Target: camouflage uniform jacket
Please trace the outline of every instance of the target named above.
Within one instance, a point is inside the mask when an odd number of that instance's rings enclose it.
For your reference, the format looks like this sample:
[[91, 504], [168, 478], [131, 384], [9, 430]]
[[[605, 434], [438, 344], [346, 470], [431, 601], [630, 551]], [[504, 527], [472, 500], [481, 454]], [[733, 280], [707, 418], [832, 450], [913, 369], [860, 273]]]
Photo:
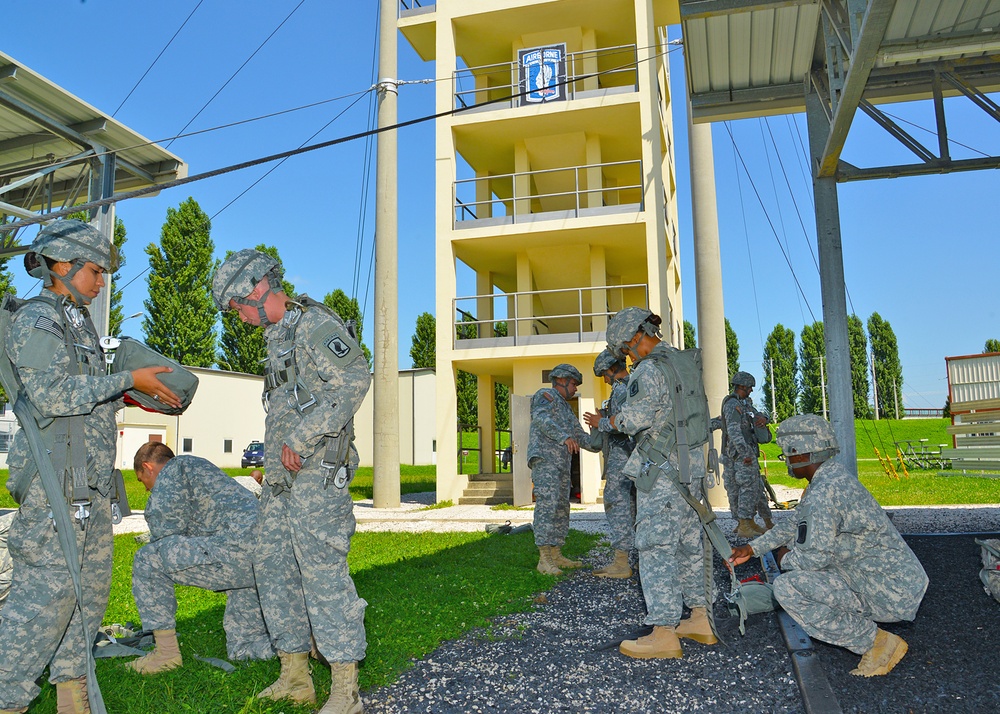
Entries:
[[530, 466], [532, 458], [543, 458], [558, 453], [566, 453], [565, 441], [569, 438], [573, 438], [591, 448], [589, 436], [583, 429], [574, 410], [555, 388], [548, 387], [538, 390], [532, 397], [530, 408], [531, 419], [527, 457]]
[[[117, 425], [115, 414], [123, 405], [121, 399], [124, 392], [135, 385], [130, 372], [107, 375], [102, 351], [85, 308], [77, 309], [68, 299], [45, 290], [41, 295], [26, 302], [15, 314], [6, 341], [7, 352], [31, 406], [38, 418], [46, 448], [53, 451], [54, 427], [56, 418], [84, 415], [83, 432], [87, 452], [89, 485], [105, 495], [109, 492], [116, 451]], [[24, 431], [20, 429], [14, 438], [8, 458], [12, 484], [20, 478], [30, 479], [37, 471]], [[63, 330], [69, 330], [74, 354], [67, 352]], [[75, 322], [66, 317], [67, 311], [79, 316]]]
[[630, 436], [617, 429], [611, 425], [611, 419], [618, 416], [627, 399], [628, 391], [628, 379], [618, 379], [613, 382], [611, 395], [608, 401], [606, 412], [601, 418], [596, 431], [592, 436], [592, 444], [602, 449], [606, 467], [612, 451], [618, 452], [624, 461], [630, 456], [634, 447], [634, 443]]
[[859, 480], [838, 463], [831, 460], [822, 464], [805, 490], [793, 517], [779, 521], [774, 528], [751, 542], [754, 552], [759, 555], [783, 545], [790, 549], [781, 562], [782, 570], [815, 571], [832, 571], [838, 573], [855, 593], [869, 597], [875, 594], [899, 601], [911, 600], [913, 616], [928, 582], [922, 566], [879, 505]]
[[7, 547], [7, 536], [12, 522], [17, 512], [13, 511], [0, 517], [0, 606], [4, 602], [11, 585], [12, 578], [13, 562]]
[[167, 462], [157, 477], [146, 507], [145, 514], [152, 542], [174, 535], [194, 537], [221, 536], [234, 545], [242, 547], [252, 541], [260, 510], [257, 498], [249, 491], [205, 459], [182, 454]]
[[[643, 447], [646, 438], [657, 434], [664, 430], [674, 430], [673, 404], [671, 392], [665, 374], [648, 358], [640, 361], [635, 365], [628, 381], [626, 401], [614, 422], [619, 430], [634, 437], [635, 447], [625, 468], [625, 474], [634, 479], [639, 473], [644, 463], [650, 459]], [[679, 469], [675, 448], [668, 456], [672, 468]], [[667, 346], [660, 341], [653, 350], [666, 350]]]
[[735, 460], [741, 460], [747, 458], [757, 459], [759, 452], [759, 447], [754, 433], [753, 420], [757, 413], [751, 397], [740, 399], [734, 395], [730, 395], [723, 400], [722, 407], [722, 418], [720, 426], [724, 424], [725, 431], [723, 448], [725, 455]]
[[[298, 379], [287, 381], [269, 390], [265, 387], [265, 396], [268, 407], [266, 419], [265, 479], [269, 485], [286, 484], [287, 472], [281, 464], [282, 445], [287, 444], [289, 448], [304, 459], [323, 449], [325, 436], [336, 436], [348, 423], [360, 406], [370, 386], [371, 375], [363, 352], [340, 318], [318, 307], [300, 308], [292, 305], [279, 323], [267, 326], [264, 333], [270, 368], [280, 370], [287, 350], [293, 350]], [[296, 388], [300, 400], [306, 392], [316, 400], [315, 404], [300, 411], [296, 405]]]

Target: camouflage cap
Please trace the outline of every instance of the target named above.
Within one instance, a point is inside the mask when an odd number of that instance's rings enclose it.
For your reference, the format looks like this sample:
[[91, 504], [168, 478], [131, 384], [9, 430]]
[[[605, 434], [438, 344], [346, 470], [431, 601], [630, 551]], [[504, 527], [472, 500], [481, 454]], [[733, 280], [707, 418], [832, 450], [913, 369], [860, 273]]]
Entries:
[[549, 381], [552, 382], [557, 378], [569, 378], [573, 379], [579, 384], [583, 384], [583, 377], [580, 371], [572, 365], [565, 363], [560, 363], [549, 372]]
[[747, 387], [751, 389], [755, 388], [755, 379], [753, 375], [744, 371], [738, 371], [732, 376], [730, 384], [734, 386], [738, 385]]
[[243, 249], [229, 256], [218, 269], [212, 281], [212, 296], [217, 307], [221, 312], [230, 309], [230, 301], [234, 298], [243, 298], [252, 293], [257, 284], [270, 273], [274, 274], [279, 284], [271, 287], [279, 290], [282, 271], [280, 262], [266, 253], [253, 249]]
[[[92, 262], [106, 271], [115, 272], [119, 264], [117, 248], [98, 230], [86, 222], [74, 219], [63, 219], [48, 225], [41, 229], [30, 246], [30, 251], [58, 262], [73, 262], [79, 260]], [[36, 277], [44, 276], [31, 273]]]
[[595, 359], [593, 368], [595, 376], [602, 377], [606, 371], [615, 367], [615, 365], [620, 365], [625, 368], [621, 361], [621, 357], [615, 357], [607, 348], [599, 353]]
[[810, 459], [807, 463], [821, 463], [830, 459], [840, 451], [838, 442], [834, 430], [828, 421], [815, 414], [806, 414], [791, 417], [781, 422], [777, 429], [776, 441], [785, 456], [804, 454], [810, 454]]
[[648, 334], [658, 336], [659, 332], [658, 328], [647, 321], [653, 314], [649, 309], [636, 307], [627, 307], [615, 314], [609, 322], [606, 332], [607, 349], [614, 355], [622, 355], [621, 349], [632, 340], [636, 333], [641, 329]]

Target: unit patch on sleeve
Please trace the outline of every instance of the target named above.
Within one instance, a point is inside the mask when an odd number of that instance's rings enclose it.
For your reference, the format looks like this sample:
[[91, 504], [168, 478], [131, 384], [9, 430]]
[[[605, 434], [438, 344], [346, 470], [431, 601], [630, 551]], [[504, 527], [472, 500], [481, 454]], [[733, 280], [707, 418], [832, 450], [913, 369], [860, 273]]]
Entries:
[[331, 350], [338, 358], [343, 359], [350, 351], [350, 347], [340, 335], [335, 335], [325, 342], [327, 348]]
[[629, 387], [629, 395], [633, 397], [637, 395], [639, 390], [639, 384], [638, 380], [633, 380]]

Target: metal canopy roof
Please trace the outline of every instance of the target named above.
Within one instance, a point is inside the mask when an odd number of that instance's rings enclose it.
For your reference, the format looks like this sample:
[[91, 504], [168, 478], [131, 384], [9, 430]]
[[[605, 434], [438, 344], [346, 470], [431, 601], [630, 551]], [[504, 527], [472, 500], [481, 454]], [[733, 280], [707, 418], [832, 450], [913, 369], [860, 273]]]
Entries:
[[[837, 176], [839, 180], [979, 168], [995, 168], [1000, 162], [995, 158], [965, 162], [949, 160], [941, 97], [964, 95], [1000, 122], [1000, 108], [983, 93], [1000, 90], [1000, 0], [680, 0], [688, 87], [694, 120], [701, 122], [805, 111], [806, 88], [822, 96], [830, 125], [827, 145], [818, 170], [821, 176]], [[853, 117], [859, 107], [881, 123], [886, 120], [872, 105], [876, 103], [933, 98], [939, 109], [939, 154], [909, 145], [893, 126], [886, 128], [918, 155], [922, 163], [869, 172], [843, 164], [838, 160]]]
[[115, 158], [114, 192], [118, 193], [163, 183], [187, 175], [187, 167], [181, 159], [54, 84], [5, 54], [0, 53], [0, 215], [30, 217], [79, 203], [92, 189], [101, 153], [114, 152]]

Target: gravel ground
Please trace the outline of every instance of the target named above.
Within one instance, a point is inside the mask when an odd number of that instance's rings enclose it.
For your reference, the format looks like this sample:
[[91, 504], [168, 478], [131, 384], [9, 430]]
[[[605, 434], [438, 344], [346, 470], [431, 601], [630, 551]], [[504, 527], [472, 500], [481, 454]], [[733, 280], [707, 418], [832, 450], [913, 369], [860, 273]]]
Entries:
[[[617, 652], [617, 641], [631, 636], [643, 621], [644, 605], [638, 580], [610, 581], [579, 571], [539, 596], [533, 611], [498, 619], [489, 630], [479, 630], [443, 645], [404, 673], [393, 685], [363, 692], [367, 713], [566, 712], [803, 712], [798, 689], [775, 617], [766, 614], [750, 618], [744, 638], [719, 602], [714, 609], [725, 644], [708, 647], [685, 640], [683, 660], [632, 660]], [[858, 663], [856, 654], [815, 642], [824, 668], [845, 712], [986, 712], [1000, 709], [1000, 684], [984, 672], [983, 659], [996, 653], [996, 632], [1000, 630], [1000, 606], [985, 594], [978, 580], [979, 556], [970, 536], [932, 537], [907, 537], [932, 580], [916, 623], [887, 627], [910, 642], [909, 656], [886, 678], [860, 679], [846, 673]], [[1000, 508], [887, 508], [901, 533], [1000, 532]], [[601, 545], [584, 559], [589, 567], [599, 567], [610, 559], [610, 549]], [[716, 586], [728, 586], [728, 576], [716, 556]], [[741, 578], [751, 575], [756, 565], [747, 564], [738, 571]], [[722, 517], [719, 522], [728, 531], [733, 523]]]

